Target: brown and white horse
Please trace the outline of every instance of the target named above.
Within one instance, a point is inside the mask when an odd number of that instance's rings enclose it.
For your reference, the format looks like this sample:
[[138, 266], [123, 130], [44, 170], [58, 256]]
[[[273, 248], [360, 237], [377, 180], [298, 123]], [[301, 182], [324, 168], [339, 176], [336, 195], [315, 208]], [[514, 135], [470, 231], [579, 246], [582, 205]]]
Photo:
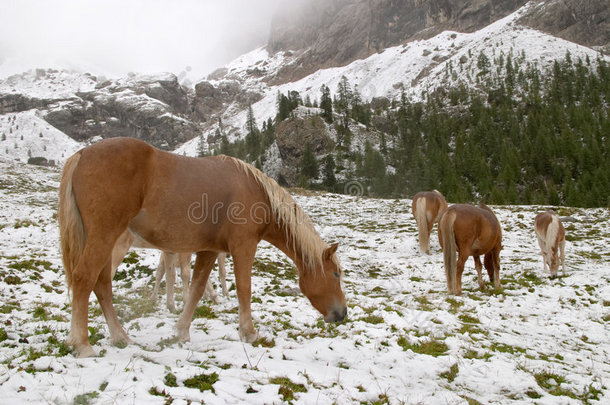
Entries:
[[476, 206], [465, 204], [455, 204], [446, 209], [439, 220], [439, 241], [443, 250], [444, 264], [449, 292], [458, 295], [462, 293], [462, 276], [465, 263], [469, 256], [473, 256], [478, 276], [478, 283], [481, 289], [485, 288], [485, 284], [482, 278], [482, 268], [480, 256], [484, 254], [484, 265], [492, 282], [496, 288], [500, 288], [500, 280], [499, 276], [502, 233], [500, 224], [497, 218], [490, 208], [483, 204]]
[[554, 211], [546, 211], [538, 214], [535, 218], [535, 231], [543, 259], [543, 272], [548, 265], [551, 275], [551, 279], [556, 278], [559, 266], [559, 262], [561, 261], [563, 275], [565, 275], [565, 230], [560, 219]]
[[412, 212], [417, 224], [420, 250], [423, 253], [430, 254], [429, 248], [430, 236], [432, 229], [442, 213], [447, 207], [447, 203], [443, 195], [437, 189], [430, 192], [419, 192], [413, 197], [412, 204]]
[[187, 342], [193, 314], [202, 296], [211, 270], [219, 252], [228, 252], [232, 255], [239, 306], [239, 333], [242, 341], [253, 342], [257, 337], [251, 314], [251, 271], [258, 242], [265, 240], [278, 248], [291, 258], [298, 268], [300, 289], [327, 322], [343, 321], [348, 311], [341, 287], [342, 272], [336, 253], [338, 244], [327, 245], [320, 237], [309, 218], [286, 190], [256, 168], [239, 160], [223, 156], [202, 158], [190, 158], [162, 151], [134, 138], [113, 138], [98, 142], [79, 151], [66, 161], [61, 178], [58, 218], [63, 259], [68, 286], [72, 292], [72, 308], [71, 329], [67, 342], [75, 348], [81, 357], [95, 355], [88, 339], [88, 300], [92, 291], [96, 294], [109, 327], [111, 341], [115, 344], [129, 343], [129, 338], [121, 325], [112, 303], [112, 251], [117, 240], [127, 229], [138, 238], [159, 250], [177, 253], [197, 252], [189, 297], [176, 325], [179, 340]]

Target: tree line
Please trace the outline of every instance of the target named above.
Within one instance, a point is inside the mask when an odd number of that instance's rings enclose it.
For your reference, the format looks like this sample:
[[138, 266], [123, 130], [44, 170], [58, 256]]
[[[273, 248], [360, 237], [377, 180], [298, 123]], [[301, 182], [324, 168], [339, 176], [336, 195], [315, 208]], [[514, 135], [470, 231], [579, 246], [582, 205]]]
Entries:
[[[469, 202], [482, 201], [492, 204], [545, 204], [590, 207], [610, 205], [610, 68], [604, 60], [572, 60], [569, 53], [547, 70], [525, 61], [525, 55], [502, 54], [491, 59], [482, 53], [477, 58], [477, 77], [447, 81], [451, 84], [422, 95], [422, 101], [412, 102], [403, 94], [395, 100], [374, 99], [364, 103], [356, 86], [352, 89], [346, 77], [341, 78], [333, 98], [326, 84], [320, 90], [320, 101], [302, 100], [297, 91], [278, 95], [278, 112], [274, 120], [268, 120], [259, 131], [250, 108], [245, 139], [232, 144], [223, 139], [220, 151], [261, 165], [262, 152], [274, 141], [274, 124], [287, 119], [297, 119], [291, 112], [299, 105], [318, 107], [319, 114], [337, 132], [334, 149], [324, 156], [314, 157], [310, 147], [306, 147], [301, 164], [302, 185], [342, 193], [344, 182], [361, 181], [368, 195], [379, 197], [411, 197], [420, 190], [439, 189], [451, 202]], [[356, 122], [379, 134], [378, 139], [365, 142], [361, 150], [350, 147], [354, 135], [350, 129]], [[456, 79], [460, 68], [448, 64], [446, 77]]]

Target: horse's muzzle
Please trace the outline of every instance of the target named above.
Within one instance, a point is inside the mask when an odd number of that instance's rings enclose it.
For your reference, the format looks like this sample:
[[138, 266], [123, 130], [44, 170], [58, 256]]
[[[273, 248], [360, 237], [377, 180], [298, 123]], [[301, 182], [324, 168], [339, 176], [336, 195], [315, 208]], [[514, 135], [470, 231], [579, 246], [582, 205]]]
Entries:
[[340, 307], [336, 307], [329, 311], [328, 313], [324, 318], [325, 322], [341, 322], [346, 318], [347, 312], [347, 306], [343, 305]]

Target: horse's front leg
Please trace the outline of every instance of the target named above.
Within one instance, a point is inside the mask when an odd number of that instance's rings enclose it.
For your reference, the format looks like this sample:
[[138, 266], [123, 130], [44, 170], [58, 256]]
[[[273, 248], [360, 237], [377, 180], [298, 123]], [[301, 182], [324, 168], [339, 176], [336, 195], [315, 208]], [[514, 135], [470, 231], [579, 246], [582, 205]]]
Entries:
[[559, 242], [560, 255], [562, 268], [562, 272], [565, 277], [565, 240]]
[[177, 255], [173, 253], [167, 253], [167, 259], [165, 265], [166, 289], [166, 306], [171, 313], [177, 313], [175, 302], [175, 287], [176, 269]]
[[190, 336], [189, 329], [195, 309], [199, 301], [202, 297], [211, 271], [217, 256], [216, 252], [203, 251], [205, 252], [198, 252], [196, 258], [191, 285], [189, 289], [189, 298], [185, 305], [183, 310], [176, 325], [177, 332], [179, 341], [190, 341]]
[[228, 292], [226, 282], [226, 253], [220, 253], [218, 256], [219, 275], [219, 279], [221, 284], [223, 294], [225, 297], [228, 296]]
[[251, 312], [251, 272], [257, 245], [248, 246], [241, 245], [237, 251], [232, 250], [235, 279], [239, 306], [239, 334], [242, 341], [251, 343], [258, 339], [258, 334], [254, 327]]
[[152, 295], [155, 302], [157, 301], [159, 289], [161, 281], [165, 274], [166, 270], [166, 254], [162, 251], [157, 269], [155, 273], [155, 283]]
[[[477, 272], [478, 280], [479, 287], [483, 290], [486, 288], [482, 275], [482, 264], [480, 258], [480, 256], [475, 255], [473, 257], [475, 264], [475, 268]], [[490, 277], [493, 281], [493, 276], [494, 275], [490, 274]]]

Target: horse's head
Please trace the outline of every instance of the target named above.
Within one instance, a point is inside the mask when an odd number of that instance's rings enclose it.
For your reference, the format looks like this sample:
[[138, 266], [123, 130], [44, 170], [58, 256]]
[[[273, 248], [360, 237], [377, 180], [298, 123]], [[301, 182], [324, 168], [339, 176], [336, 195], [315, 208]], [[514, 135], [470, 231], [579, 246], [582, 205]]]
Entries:
[[557, 276], [558, 271], [559, 267], [559, 258], [558, 251], [557, 247], [553, 247], [550, 253], [546, 258], [551, 274], [551, 279], [555, 279]]
[[320, 268], [303, 270], [301, 271], [299, 283], [300, 288], [303, 293], [310, 301], [313, 306], [323, 315], [326, 322], [340, 322], [345, 319], [347, 312], [347, 308], [345, 298], [341, 288], [341, 283], [342, 271], [335, 253], [339, 244], [335, 243], [323, 251]]

